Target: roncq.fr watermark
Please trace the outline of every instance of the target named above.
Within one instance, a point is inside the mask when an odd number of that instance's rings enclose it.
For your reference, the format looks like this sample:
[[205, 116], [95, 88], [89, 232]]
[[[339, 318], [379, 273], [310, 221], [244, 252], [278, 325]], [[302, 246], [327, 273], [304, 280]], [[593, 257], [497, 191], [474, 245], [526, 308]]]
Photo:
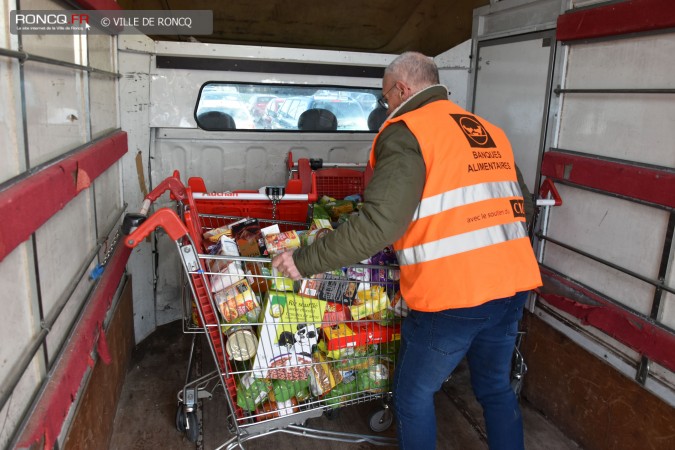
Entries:
[[117, 10], [11, 10], [10, 15], [10, 33], [15, 34], [61, 34], [84, 33], [117, 35], [116, 34], [179, 35], [210, 35], [213, 31], [213, 12], [209, 10], [178, 10], [170, 11], [148, 10], [127, 11]]

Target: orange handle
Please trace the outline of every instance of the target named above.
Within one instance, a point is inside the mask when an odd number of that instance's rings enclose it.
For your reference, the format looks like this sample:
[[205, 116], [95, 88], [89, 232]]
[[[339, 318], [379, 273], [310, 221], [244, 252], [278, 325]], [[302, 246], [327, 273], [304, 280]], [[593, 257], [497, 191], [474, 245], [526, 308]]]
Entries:
[[135, 230], [126, 237], [125, 244], [128, 247], [133, 248], [141, 242], [158, 227], [162, 227], [174, 241], [188, 234], [188, 231], [175, 212], [169, 208], [162, 208], [152, 215]]
[[174, 176], [168, 177], [164, 180], [145, 197], [153, 202], [155, 202], [166, 190], [170, 191], [172, 200], [178, 200], [183, 201], [187, 199], [185, 187], [177, 176], [178, 172], [174, 172]]

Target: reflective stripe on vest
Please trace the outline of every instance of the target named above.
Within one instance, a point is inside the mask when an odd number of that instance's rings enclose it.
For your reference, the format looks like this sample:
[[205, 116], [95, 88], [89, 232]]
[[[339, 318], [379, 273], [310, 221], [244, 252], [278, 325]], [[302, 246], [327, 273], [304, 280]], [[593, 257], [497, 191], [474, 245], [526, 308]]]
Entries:
[[489, 227], [453, 236], [404, 249], [396, 252], [400, 266], [425, 262], [445, 257], [454, 255], [488, 246], [505, 242], [510, 240], [522, 238], [527, 236], [523, 222], [513, 222], [505, 224]]
[[413, 221], [461, 206], [481, 201], [497, 198], [518, 197], [522, 195], [518, 183], [510, 181], [505, 181], [501, 182], [492, 182], [479, 184], [456, 189], [422, 199], [413, 216]]

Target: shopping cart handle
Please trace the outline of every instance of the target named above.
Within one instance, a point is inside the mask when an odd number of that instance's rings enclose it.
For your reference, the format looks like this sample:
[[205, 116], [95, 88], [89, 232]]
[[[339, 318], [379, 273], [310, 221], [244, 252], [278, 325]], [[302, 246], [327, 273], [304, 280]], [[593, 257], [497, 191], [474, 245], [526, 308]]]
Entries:
[[168, 235], [175, 241], [188, 233], [187, 229], [173, 210], [169, 208], [162, 208], [152, 215], [130, 234], [125, 238], [125, 246], [133, 248], [141, 242], [158, 227], [163, 228]]
[[146, 200], [153, 202], [168, 190], [172, 194], [172, 199], [182, 201], [187, 199], [186, 189], [181, 180], [174, 175], [165, 179], [146, 196]]

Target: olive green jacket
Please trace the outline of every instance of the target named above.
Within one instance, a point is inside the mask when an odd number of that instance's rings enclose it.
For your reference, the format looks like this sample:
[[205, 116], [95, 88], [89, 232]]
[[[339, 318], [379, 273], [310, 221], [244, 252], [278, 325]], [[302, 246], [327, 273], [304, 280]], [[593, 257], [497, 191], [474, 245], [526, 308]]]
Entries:
[[[358, 215], [351, 216], [348, 222], [341, 225], [333, 232], [309, 246], [298, 249], [293, 256], [295, 264], [302, 275], [308, 276], [357, 263], [368, 258], [399, 239], [405, 232], [421, 199], [426, 177], [425, 163], [417, 140], [403, 122], [397, 122], [386, 127], [379, 135], [375, 147], [376, 166], [371, 179], [364, 193], [364, 201]], [[405, 102], [393, 114], [394, 118], [434, 101], [447, 99], [446, 87], [435, 85], [420, 91]], [[532, 214], [532, 200], [518, 170], [518, 179], [525, 198], [527, 216], [530, 221]]]

